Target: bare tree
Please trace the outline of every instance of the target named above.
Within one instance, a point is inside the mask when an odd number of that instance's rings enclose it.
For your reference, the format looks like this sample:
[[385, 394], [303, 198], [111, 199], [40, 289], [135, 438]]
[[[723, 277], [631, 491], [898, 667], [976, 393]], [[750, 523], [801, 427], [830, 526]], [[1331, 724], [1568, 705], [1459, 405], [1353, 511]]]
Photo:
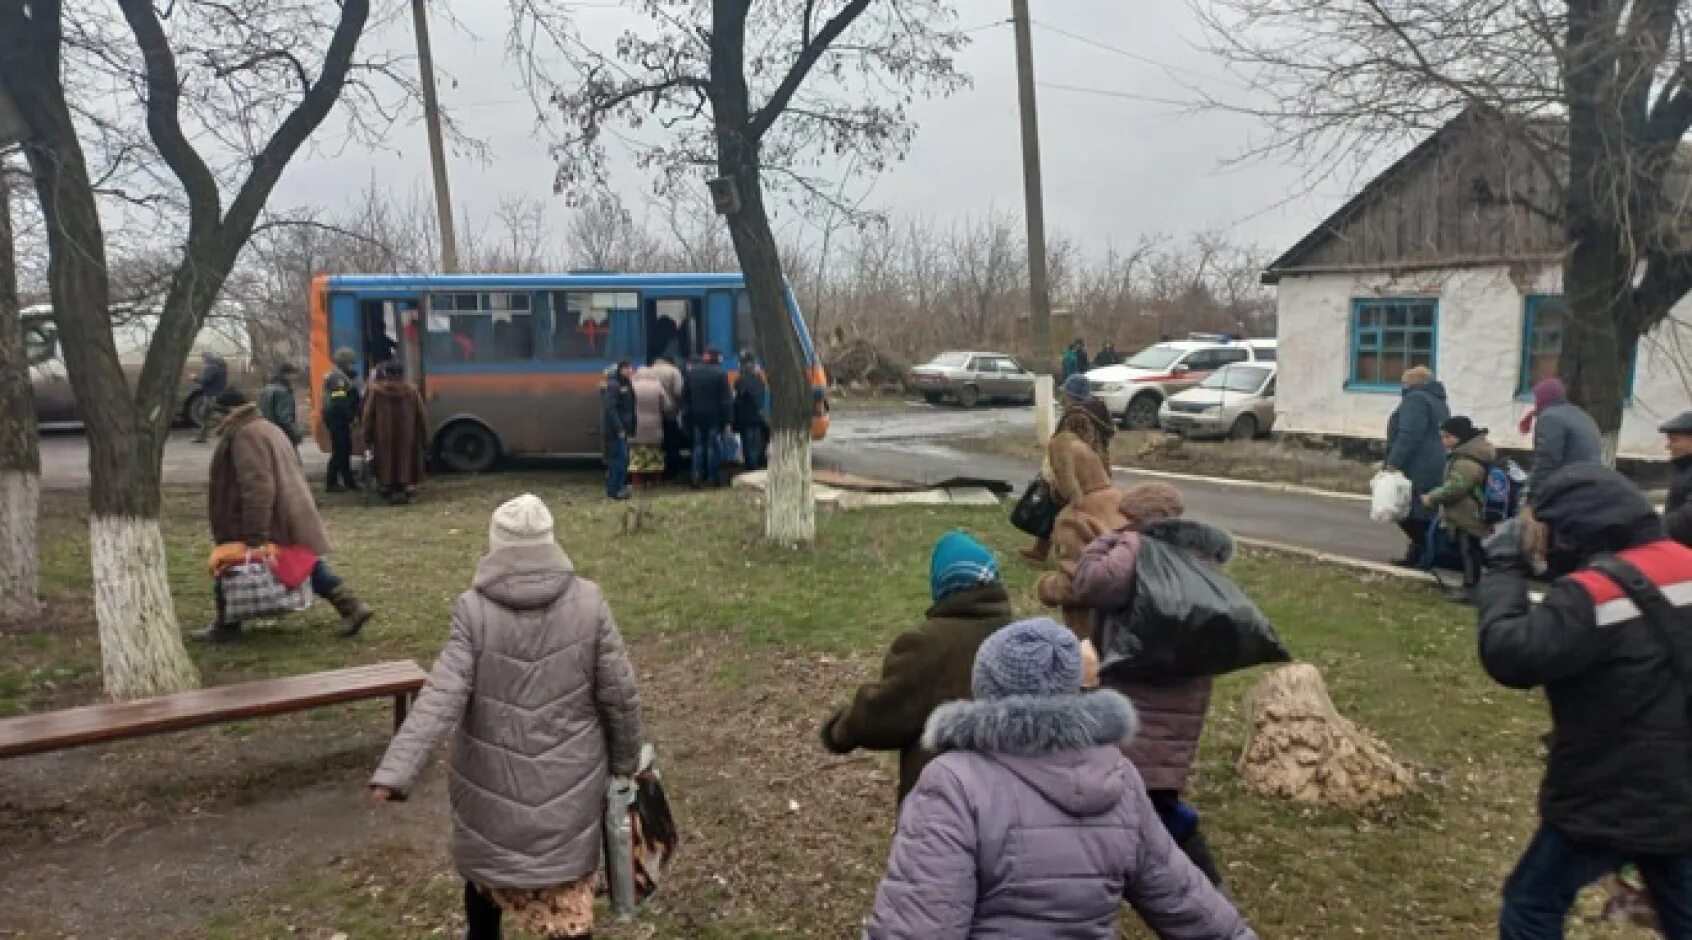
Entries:
[[40, 464], [35, 409], [29, 372], [29, 359], [22, 326], [11, 202], [14, 176], [6, 162], [10, 154], [0, 154], [0, 623], [21, 623], [39, 615], [37, 530]]
[[[25, 145], [49, 239], [51, 293], [70, 378], [89, 433], [91, 485], [91, 546], [105, 690], [120, 699], [193, 687], [199, 679], [183, 648], [170, 596], [164, 543], [159, 525], [161, 460], [181, 371], [192, 344], [285, 167], [342, 96], [370, 10], [368, 1], [175, 3], [160, 10], [147, 0], [120, 0], [121, 27], [99, 10], [74, 20], [57, 0], [0, 0], [0, 33], [10, 40], [8, 55], [0, 56], [0, 88], [11, 95], [29, 130]], [[175, 195], [186, 209], [186, 231], [138, 383], [132, 389], [120, 368], [108, 314], [111, 298], [102, 217], [84, 143], [65, 77], [84, 65], [126, 75], [145, 116], [148, 143], [175, 183]], [[234, 196], [224, 203], [224, 180], [234, 181]]]
[[1263, 117], [1273, 133], [1265, 146], [1299, 153], [1329, 168], [1427, 135], [1462, 113], [1471, 114], [1498, 154], [1522, 153], [1548, 192], [1525, 185], [1484, 195], [1561, 226], [1563, 285], [1571, 313], [1559, 364], [1574, 396], [1591, 410], [1613, 444], [1621, 422], [1627, 368], [1641, 335], [1658, 325], [1692, 286], [1692, 242], [1686, 238], [1686, 165], [1677, 152], [1692, 126], [1692, 12], [1682, 0], [1503, 0], [1479, 4], [1457, 0], [1204, 0], [1216, 50], [1256, 86], [1256, 100], [1218, 102]]
[[[914, 132], [905, 108], [920, 91], [949, 91], [962, 84], [951, 57], [965, 43], [949, 4], [932, 0], [639, 0], [646, 23], [622, 36], [609, 57], [571, 37], [558, 46], [586, 77], [579, 85], [555, 88], [550, 96], [574, 132], [559, 148], [559, 184], [568, 189], [604, 182], [604, 134], [615, 126], [661, 130], [665, 139], [638, 147], [640, 163], [655, 172], [663, 189], [693, 188], [708, 169], [748, 288], [761, 358], [768, 367], [773, 403], [766, 536], [780, 542], [810, 542], [815, 528], [810, 476], [810, 395], [802, 346], [788, 317], [782, 262], [771, 223], [770, 197], [785, 190], [820, 199], [828, 194], [814, 179], [821, 160], [832, 157], [876, 171], [903, 154]], [[559, 11], [525, 0], [516, 35], [564, 35]]]

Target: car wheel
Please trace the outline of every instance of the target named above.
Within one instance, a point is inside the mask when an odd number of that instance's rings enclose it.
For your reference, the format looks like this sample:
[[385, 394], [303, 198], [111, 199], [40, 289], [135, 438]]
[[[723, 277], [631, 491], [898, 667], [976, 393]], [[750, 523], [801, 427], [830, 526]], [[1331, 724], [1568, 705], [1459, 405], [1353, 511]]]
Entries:
[[979, 389], [975, 386], [971, 385], [965, 385], [957, 394], [959, 405], [965, 408], [972, 408], [979, 404], [981, 397]]
[[186, 424], [196, 429], [207, 427], [211, 419], [211, 408], [213, 403], [209, 397], [202, 393], [194, 393], [184, 405], [182, 413]]
[[1258, 433], [1258, 424], [1255, 416], [1248, 414], [1241, 414], [1230, 427], [1229, 436], [1233, 441], [1249, 441], [1255, 439]]
[[944, 397], [939, 393], [924, 393], [923, 397], [926, 402], [931, 405], [938, 405], [942, 403]]
[[1159, 422], [1158, 416], [1160, 403], [1154, 395], [1143, 394], [1132, 399], [1124, 412], [1123, 425], [1128, 430], [1148, 430], [1156, 428]]
[[446, 429], [439, 438], [438, 451], [441, 461], [446, 468], [457, 473], [482, 473], [492, 468], [499, 456], [499, 445], [493, 434], [484, 426], [469, 422], [461, 422]]

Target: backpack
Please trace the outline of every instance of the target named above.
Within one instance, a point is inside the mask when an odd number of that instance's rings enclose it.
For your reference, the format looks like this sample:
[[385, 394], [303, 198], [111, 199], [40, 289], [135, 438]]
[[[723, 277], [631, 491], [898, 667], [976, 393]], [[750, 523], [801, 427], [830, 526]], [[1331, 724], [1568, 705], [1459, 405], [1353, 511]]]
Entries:
[[1496, 525], [1514, 517], [1519, 512], [1521, 495], [1528, 475], [1512, 460], [1505, 458], [1489, 468], [1477, 494], [1481, 507], [1482, 522], [1489, 526]]

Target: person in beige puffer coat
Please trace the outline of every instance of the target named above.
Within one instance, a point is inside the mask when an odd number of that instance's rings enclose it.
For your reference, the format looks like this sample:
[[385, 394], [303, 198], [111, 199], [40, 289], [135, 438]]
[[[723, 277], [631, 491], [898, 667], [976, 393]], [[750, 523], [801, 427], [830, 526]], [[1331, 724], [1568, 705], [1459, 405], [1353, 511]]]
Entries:
[[377, 801], [405, 797], [435, 746], [456, 726], [450, 765], [454, 864], [464, 878], [469, 940], [497, 939], [503, 914], [527, 931], [553, 939], [590, 935], [594, 883], [601, 857], [603, 816], [609, 779], [636, 773], [641, 743], [641, 719], [634, 670], [600, 588], [575, 574], [572, 563], [553, 539], [553, 517], [539, 498], [526, 494], [501, 505], [490, 522], [490, 552], [480, 561], [472, 588], [457, 599], [448, 640], [417, 703], [369, 783]]

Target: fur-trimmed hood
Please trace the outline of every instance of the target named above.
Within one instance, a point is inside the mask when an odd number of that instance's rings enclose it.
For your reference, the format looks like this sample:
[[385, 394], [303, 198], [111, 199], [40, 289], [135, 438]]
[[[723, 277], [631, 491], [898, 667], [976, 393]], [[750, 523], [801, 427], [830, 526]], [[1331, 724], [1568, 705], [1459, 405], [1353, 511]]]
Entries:
[[1101, 690], [1093, 693], [1052, 697], [1011, 697], [989, 701], [964, 701], [943, 705], [929, 718], [922, 745], [932, 750], [973, 752], [1005, 768], [1066, 813], [1083, 818], [1101, 814], [1119, 803], [1130, 778], [1130, 766], [1122, 754], [1121, 745], [1132, 740], [1139, 722], [1128, 699], [1113, 691]]
[[1062, 696], [1015, 696], [986, 701], [967, 700], [949, 703], [935, 710], [928, 720], [921, 744], [930, 751], [965, 750], [998, 755], [1033, 756], [1104, 746], [1117, 746], [1131, 740], [1137, 729], [1137, 717], [1129, 700], [1117, 693], [1104, 690], [1096, 692]]
[[1143, 527], [1140, 532], [1142, 537], [1153, 538], [1170, 545], [1213, 560], [1218, 564], [1226, 564], [1231, 561], [1235, 553], [1235, 543], [1232, 535], [1217, 527], [1192, 519], [1176, 518], [1153, 522]]

